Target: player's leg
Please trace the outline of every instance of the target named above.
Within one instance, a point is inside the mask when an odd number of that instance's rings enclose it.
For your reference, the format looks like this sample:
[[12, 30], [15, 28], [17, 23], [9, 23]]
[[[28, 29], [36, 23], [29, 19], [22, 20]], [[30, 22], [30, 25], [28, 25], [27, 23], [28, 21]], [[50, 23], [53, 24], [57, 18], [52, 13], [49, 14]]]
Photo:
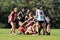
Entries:
[[40, 30], [41, 26], [40, 22], [37, 22], [36, 25], [36, 30], [38, 35], [40, 35]]
[[33, 33], [35, 30], [35, 26], [37, 25], [33, 24], [32, 29]]
[[43, 35], [46, 35], [47, 34], [46, 27], [46, 23], [42, 23], [43, 31]]
[[32, 30], [33, 34], [37, 34], [38, 28], [35, 23], [34, 25], [33, 23]]
[[32, 26], [29, 26], [26, 31], [25, 34], [32, 34]]
[[37, 21], [36, 25], [35, 29], [36, 27], [36, 31], [38, 34], [39, 29], [38, 31], [39, 23]]
[[28, 31], [25, 31], [25, 34], [28, 34]]
[[14, 22], [13, 25], [14, 25], [13, 29], [13, 33], [15, 33], [16, 26], [16, 22]]
[[50, 24], [48, 24], [47, 27], [47, 35], [50, 35]]
[[25, 34], [30, 34], [29, 30], [28, 28], [25, 32]]
[[11, 22], [10, 23], [12, 27], [10, 31], [11, 35], [13, 32], [14, 28], [14, 24], [15, 23]]

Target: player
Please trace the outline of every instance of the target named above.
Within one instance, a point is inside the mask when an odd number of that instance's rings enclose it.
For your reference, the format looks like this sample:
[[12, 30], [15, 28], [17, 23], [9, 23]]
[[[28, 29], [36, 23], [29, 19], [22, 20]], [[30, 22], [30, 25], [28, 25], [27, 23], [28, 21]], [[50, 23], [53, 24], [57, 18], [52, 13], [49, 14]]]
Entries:
[[28, 20], [29, 18], [30, 9], [27, 9], [25, 17], [25, 20]]
[[21, 10], [17, 15], [17, 16], [19, 23], [19, 28], [20, 26], [25, 20], [25, 9], [23, 7]]
[[10, 31], [10, 34], [15, 34], [15, 33], [16, 21], [17, 10], [19, 9], [15, 8], [14, 9], [10, 14], [8, 17], [8, 21], [11, 25], [12, 27]]
[[44, 17], [45, 17], [44, 13], [42, 9], [43, 8], [38, 6], [36, 9], [36, 15], [38, 23], [39, 24], [37, 24], [39, 28], [38, 29], [38, 35], [40, 35], [40, 29], [42, 25], [43, 28], [43, 33], [45, 36], [46, 32], [45, 21]]
[[50, 35], [50, 19], [47, 15], [45, 18], [46, 22], [47, 31], [47, 35]]

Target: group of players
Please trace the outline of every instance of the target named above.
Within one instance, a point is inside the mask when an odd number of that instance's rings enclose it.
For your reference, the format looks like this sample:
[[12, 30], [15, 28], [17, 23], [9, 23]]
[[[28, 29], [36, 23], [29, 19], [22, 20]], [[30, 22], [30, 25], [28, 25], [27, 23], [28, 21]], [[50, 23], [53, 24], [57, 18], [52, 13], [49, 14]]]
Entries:
[[8, 17], [8, 21], [11, 25], [12, 27], [10, 31], [10, 34], [15, 34], [16, 24], [16, 19], [17, 17], [19, 24], [18, 22], [19, 26], [19, 29], [18, 27], [19, 31], [19, 34], [31, 34], [31, 35], [35, 34], [40, 35], [41, 33], [40, 32], [42, 27], [43, 29], [43, 35], [50, 35], [50, 20], [49, 16], [44, 14], [43, 8], [39, 6], [37, 6], [36, 9], [35, 15], [33, 15], [32, 11], [29, 9], [25, 10], [24, 8], [20, 9], [22, 10], [18, 12], [18, 10], [19, 9], [15, 8], [14, 9], [10, 14]]

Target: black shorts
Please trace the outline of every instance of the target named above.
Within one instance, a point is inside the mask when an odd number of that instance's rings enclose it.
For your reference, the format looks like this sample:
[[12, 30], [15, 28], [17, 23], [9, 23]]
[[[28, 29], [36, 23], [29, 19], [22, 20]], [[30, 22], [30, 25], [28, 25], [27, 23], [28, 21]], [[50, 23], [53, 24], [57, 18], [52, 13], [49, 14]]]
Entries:
[[46, 23], [47, 26], [49, 23]]
[[48, 25], [50, 25], [50, 23], [46, 23], [46, 27]]
[[24, 22], [25, 20], [24, 19], [20, 20], [18, 18], [18, 22]]
[[11, 22], [16, 22], [16, 20], [15, 20]]
[[50, 20], [48, 24], [46, 20], [45, 22], [47, 26], [48, 25], [51, 23]]
[[44, 23], [44, 21], [38, 21], [39, 24]]

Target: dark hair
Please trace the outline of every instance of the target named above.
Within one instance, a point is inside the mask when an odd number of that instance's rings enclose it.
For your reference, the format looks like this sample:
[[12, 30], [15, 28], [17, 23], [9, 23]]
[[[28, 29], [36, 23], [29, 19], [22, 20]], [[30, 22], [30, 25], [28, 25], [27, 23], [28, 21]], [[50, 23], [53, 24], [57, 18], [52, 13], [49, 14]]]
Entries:
[[40, 7], [38, 6], [35, 8], [40, 9]]
[[21, 9], [25, 9], [23, 6]]

